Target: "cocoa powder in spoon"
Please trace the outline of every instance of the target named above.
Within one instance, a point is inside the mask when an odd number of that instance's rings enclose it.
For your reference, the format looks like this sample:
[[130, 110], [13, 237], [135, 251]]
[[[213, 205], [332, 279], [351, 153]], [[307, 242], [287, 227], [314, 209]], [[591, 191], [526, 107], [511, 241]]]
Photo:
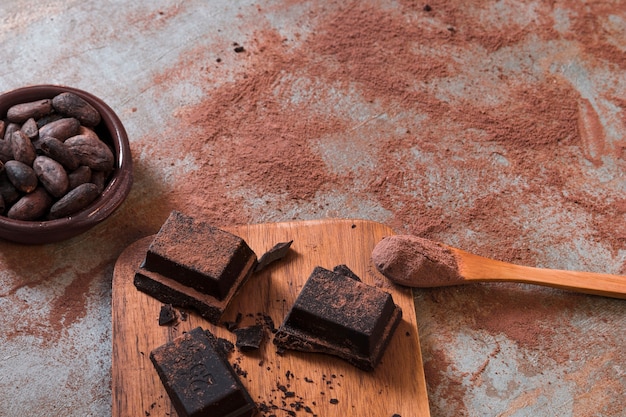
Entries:
[[457, 259], [453, 252], [444, 246], [437, 242], [411, 235], [396, 235], [383, 238], [376, 246], [372, 252], [372, 259], [378, 270], [388, 278], [398, 284], [416, 287], [433, 287], [453, 285], [459, 284], [463, 279], [459, 272]]

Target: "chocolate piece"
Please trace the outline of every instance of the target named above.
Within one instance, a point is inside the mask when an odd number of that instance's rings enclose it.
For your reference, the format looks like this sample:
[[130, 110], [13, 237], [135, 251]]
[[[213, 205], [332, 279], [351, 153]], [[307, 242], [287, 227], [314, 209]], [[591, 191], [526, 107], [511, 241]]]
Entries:
[[239, 312], [236, 317], [234, 321], [224, 321], [222, 324], [230, 331], [232, 331], [238, 327], [243, 317], [242, 313]]
[[306, 282], [294, 304], [275, 336], [274, 341], [278, 348], [309, 352], [319, 352], [335, 355], [364, 370], [372, 371], [379, 362], [401, 318], [401, 308], [394, 304], [390, 294], [378, 288], [370, 286], [352, 278], [336, 273], [320, 267], [316, 267]]
[[256, 256], [243, 239], [230, 233], [214, 227], [205, 222], [197, 221], [179, 212], [174, 211], [163, 225], [148, 249], [143, 267], [150, 271], [158, 272], [187, 286], [222, 300], [230, 293], [233, 283], [237, 280], [249, 259]]
[[292, 241], [279, 243], [275, 245], [269, 250], [261, 256], [256, 267], [255, 272], [260, 271], [270, 264], [285, 257], [289, 250], [293, 240]]
[[254, 325], [249, 327], [234, 329], [233, 332], [237, 338], [235, 346], [236, 345], [239, 350], [243, 352], [255, 350], [259, 349], [264, 338], [264, 327], [261, 325]]
[[217, 322], [233, 296], [253, 272], [256, 265], [256, 256], [243, 239], [225, 231], [177, 212], [173, 211], [156, 236], [148, 249], [144, 262], [136, 272], [134, 280], [135, 287], [165, 303], [184, 308], [191, 308], [199, 312], [204, 318], [213, 323]]
[[227, 339], [221, 338], [217, 338], [217, 347], [220, 352], [225, 356], [227, 356], [234, 351], [235, 347], [235, 346], [232, 342]]
[[360, 277], [357, 276], [348, 266], [344, 264], [339, 264], [341, 265], [338, 265], [333, 268], [333, 272], [334, 272], [338, 274], [343, 275], [358, 281], [361, 281]]
[[159, 325], [162, 326], [168, 325], [174, 323], [177, 319], [176, 312], [171, 305], [168, 304], [161, 306], [158, 322]]
[[150, 353], [150, 357], [179, 417], [249, 417], [254, 415], [256, 407], [249, 394], [224, 356], [218, 349], [216, 338], [210, 333], [198, 327], [182, 335], [170, 342], [155, 349]]

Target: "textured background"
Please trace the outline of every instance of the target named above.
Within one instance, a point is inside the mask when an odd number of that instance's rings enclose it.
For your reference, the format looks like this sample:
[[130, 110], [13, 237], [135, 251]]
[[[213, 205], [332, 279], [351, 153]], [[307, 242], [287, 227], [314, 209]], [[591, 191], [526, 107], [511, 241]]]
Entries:
[[[113, 263], [124, 248], [138, 238], [155, 233], [173, 208], [222, 225], [333, 217], [364, 218], [388, 224], [398, 231], [426, 236], [484, 256], [540, 267], [626, 273], [626, 75], [626, 6], [625, 2], [535, 1], [431, 1], [364, 1], [354, 2], [157, 0], [149, 2], [73, 0], [63, 1], [3, 0], [0, 6], [1, 91], [41, 83], [65, 84], [95, 93], [116, 110], [128, 130], [135, 167], [135, 183], [127, 201], [110, 219], [82, 236], [60, 243], [36, 248], [0, 243], [0, 415], [59, 416], [110, 416], [110, 291]], [[618, 416], [626, 405], [626, 302], [513, 284], [494, 284], [414, 291], [432, 416]]]

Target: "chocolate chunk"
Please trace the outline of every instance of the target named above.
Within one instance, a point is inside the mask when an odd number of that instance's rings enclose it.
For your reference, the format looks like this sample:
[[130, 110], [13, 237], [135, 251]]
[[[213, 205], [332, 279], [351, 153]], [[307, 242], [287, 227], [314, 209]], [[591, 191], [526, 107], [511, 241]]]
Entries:
[[174, 211], [163, 225], [148, 249], [143, 267], [150, 271], [158, 272], [180, 283], [221, 300], [228, 295], [233, 285], [250, 259], [257, 258], [242, 238]]
[[222, 354], [226, 356], [234, 351], [235, 345], [227, 339], [222, 338], [218, 338], [217, 341], [217, 346], [219, 350]]
[[177, 316], [176, 312], [170, 304], [165, 305], [161, 306], [158, 322], [159, 325], [162, 326], [168, 325], [173, 323], [177, 320]]
[[243, 239], [230, 233], [173, 210], [149, 247], [144, 261], [135, 274], [134, 283], [137, 288], [165, 303], [179, 307], [196, 309], [209, 322], [216, 323], [234, 295], [252, 273], [256, 265], [256, 256]]
[[235, 329], [233, 331], [237, 338], [235, 345], [241, 351], [245, 352], [247, 351], [258, 350], [260, 347], [264, 338], [264, 327], [261, 325], [254, 325], [252, 326]]
[[238, 327], [241, 322], [243, 315], [239, 312], [236, 317], [234, 321], [225, 321], [222, 323], [226, 329], [232, 332], [234, 330]]
[[270, 264], [285, 257], [289, 250], [294, 240], [290, 240], [292, 241], [279, 243], [275, 245], [269, 250], [261, 256], [256, 267], [255, 272], [260, 271]]
[[335, 273], [346, 276], [353, 279], [357, 281], [361, 281], [360, 277], [353, 272], [347, 265], [343, 264], [334, 267], [333, 270]]
[[275, 336], [274, 343], [281, 349], [325, 353], [335, 355], [364, 370], [372, 371], [379, 362], [401, 318], [401, 309], [394, 303], [391, 295], [384, 291], [351, 278], [317, 266], [308, 279], [287, 316]]
[[222, 353], [218, 350], [215, 336], [199, 327], [180, 336], [174, 340], [153, 350], [150, 354], [150, 358], [153, 363], [179, 417], [252, 417], [256, 411], [256, 406], [238, 377]]

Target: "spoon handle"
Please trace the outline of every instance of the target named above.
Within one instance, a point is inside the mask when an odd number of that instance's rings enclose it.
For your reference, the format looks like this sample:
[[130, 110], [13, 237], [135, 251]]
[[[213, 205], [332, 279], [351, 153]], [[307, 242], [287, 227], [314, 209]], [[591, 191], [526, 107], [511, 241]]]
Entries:
[[626, 276], [600, 273], [547, 269], [517, 265], [479, 256], [456, 248], [448, 247], [457, 256], [459, 272], [465, 281], [484, 282], [513, 282], [534, 284], [563, 289], [582, 293], [598, 295], [615, 298], [626, 299]]

